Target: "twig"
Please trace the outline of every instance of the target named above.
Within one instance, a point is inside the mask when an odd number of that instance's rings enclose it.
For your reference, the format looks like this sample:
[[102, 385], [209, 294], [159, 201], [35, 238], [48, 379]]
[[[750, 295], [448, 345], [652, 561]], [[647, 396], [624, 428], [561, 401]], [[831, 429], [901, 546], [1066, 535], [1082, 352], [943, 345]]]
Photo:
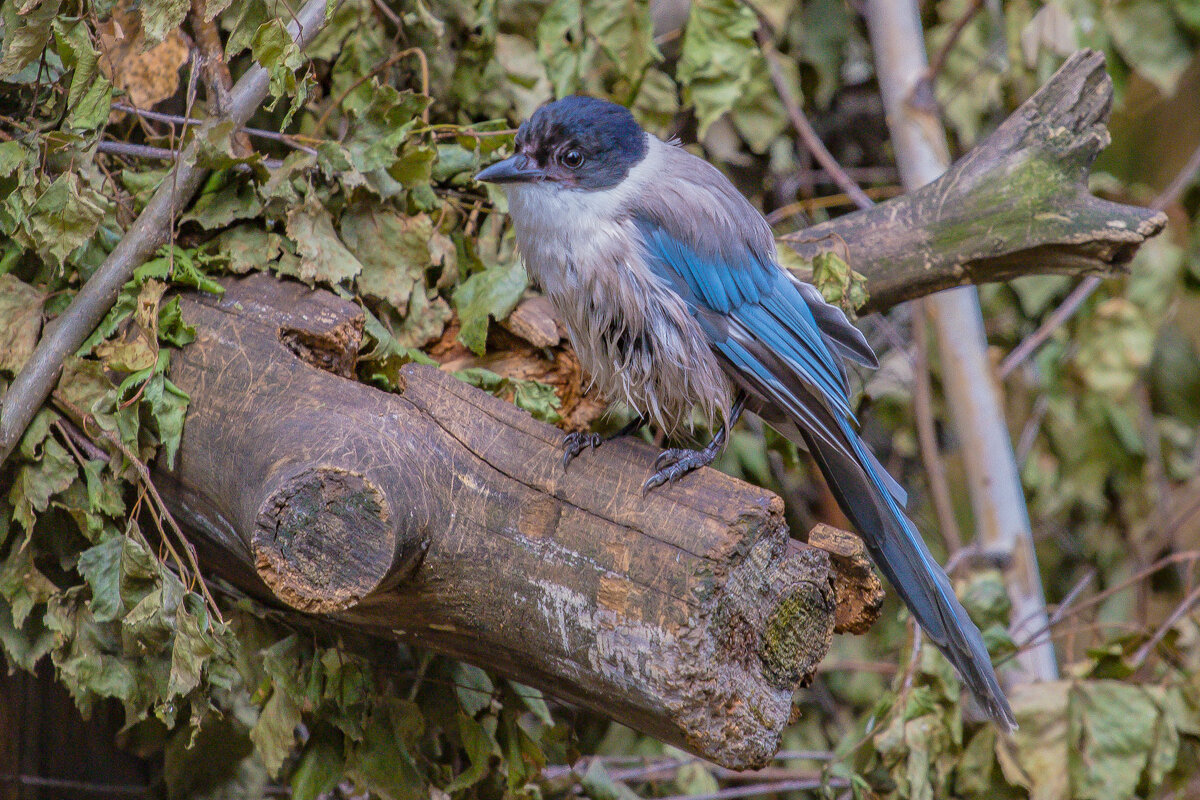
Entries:
[[816, 666], [819, 673], [846, 671], [878, 674], [883, 675], [893, 675], [898, 669], [898, 665], [894, 663], [885, 661], [868, 661], [849, 659], [826, 659]]
[[688, 795], [672, 795], [658, 800], [729, 800], [766, 794], [779, 794], [797, 791], [807, 791], [824, 788], [845, 788], [850, 785], [847, 779], [814, 777], [810, 778], [751, 784], [726, 788], [712, 793]]
[[400, 17], [394, 11], [389, 8], [383, 0], [373, 0], [374, 4], [379, 11], [392, 22], [396, 29], [403, 30], [403, 23]]
[[[137, 115], [148, 119], [187, 126], [195, 126], [204, 124], [205, 120], [143, 109], [115, 101], [111, 107], [116, 110]], [[298, 150], [314, 155], [318, 152], [312, 148], [302, 144], [292, 135], [264, 129], [248, 127], [239, 129], [252, 136], [280, 142]]]
[[[194, 549], [185, 536], [161, 497], [144, 462], [128, 448], [118, 435], [95, 424], [100, 436], [115, 446], [136, 471], [144, 488], [151, 496], [155, 504], [186, 552], [191, 573], [195, 576], [202, 594], [216, 619], [224, 625], [222, 615], [203, 578]], [[56, 391], [52, 393], [53, 401], [64, 412], [77, 421], [86, 435], [89, 420], [94, 421], [94, 417], [84, 412], [70, 401], [63, 393]], [[170, 552], [180, 570], [184, 571], [183, 561], [175, 549], [161, 524], [161, 518], [151, 510], [162, 535], [162, 541]]]
[[146, 785], [101, 783], [21, 774], [2, 774], [0, 778], [0, 783], [15, 784], [28, 787], [61, 790], [73, 793], [115, 796], [146, 797], [150, 795], [150, 787]]
[[77, 448], [85, 452], [76, 454], [82, 461], [97, 460], [107, 463], [111, 460], [109, 455], [74, 425], [70, 419], [65, 417], [59, 417], [54, 423], [74, 450]]
[[[766, 215], [768, 222], [773, 225], [790, 216], [800, 213], [810, 213], [816, 210], [822, 209], [856, 205], [852, 197], [844, 193], [818, 197], [806, 198], [792, 202], [778, 208]], [[862, 191], [873, 201], [888, 199], [903, 194], [903, 190], [900, 186], [889, 185], [868, 188]], [[825, 174], [823, 170], [819, 174]]]
[[[102, 140], [97, 143], [97, 151], [103, 153], [134, 158], [143, 158], [176, 161], [183, 155], [180, 151], [164, 148], [110, 140]], [[267, 169], [277, 169], [282, 166], [282, 160], [265, 158], [261, 162]], [[247, 165], [238, 163], [233, 167], [241, 171], [250, 170]]]
[[1042, 422], [1049, 410], [1050, 402], [1044, 393], [1037, 396], [1029, 418], [1026, 422], [1018, 439], [1015, 456], [1019, 464], [1024, 465], [1032, 449]]
[[[635, 769], [653, 770], [656, 774], [659, 769], [674, 769], [701, 761], [699, 757], [674, 758], [668, 757], [649, 759], [639, 756], [615, 756], [593, 756], [581, 758], [573, 764], [547, 766], [542, 773], [543, 780], [554, 780], [573, 775], [582, 776], [592, 762], [598, 761], [606, 765], [629, 766], [630, 771], [611, 770], [610, 775], [614, 780], [634, 781], [639, 777], [630, 770]], [[832, 761], [836, 755], [831, 751], [823, 750], [781, 750], [772, 757], [774, 761], [804, 760], [825, 762]], [[716, 775], [733, 779], [741, 777], [755, 777], [765, 770], [735, 771], [709, 764], [708, 768]], [[794, 770], [789, 777], [795, 777]]]
[[[0, 418], [0, 463], [7, 459], [34, 415], [49, 394], [60, 372], [64, 357], [75, 351], [106, 314], [133, 271], [169, 239], [174, 209], [188, 202], [208, 174], [208, 170], [195, 164], [198, 142], [193, 141], [123, 238], [78, 293], [68, 308], [39, 342], [32, 356], [14, 380], [4, 398]], [[231, 92], [228, 118], [236, 126], [244, 125], [265, 99], [269, 86], [269, 72], [257, 64], [244, 73]], [[325, 0], [308, 0], [296, 19], [287, 28], [302, 49], [319, 32], [324, 22]]]
[[926, 332], [926, 300], [916, 300], [912, 321], [912, 337], [916, 350], [913, 391], [913, 401], [920, 453], [929, 484], [930, 491], [943, 540], [951, 557], [962, 549], [963, 544], [962, 537], [955, 515], [944, 463], [937, 440], [932, 407], [932, 394], [928, 344]]
[[1095, 578], [1097, 574], [1094, 569], [1088, 571], [1068, 592], [1061, 601], [1050, 616], [1049, 623], [1052, 626], [1065, 616], [1074, 602], [1092, 582]]
[[845, 171], [824, 145], [810, 123], [790, 89], [780, 63], [781, 56], [772, 43], [765, 27], [765, 18], [753, 5], [747, 4], [757, 13], [762, 24], [756, 34], [757, 40], [767, 62], [771, 80], [792, 124], [805, 146], [838, 187], [861, 209], [873, 206], [874, 202]]
[[925, 82], [932, 83], [943, 68], [949, 54], [953, 49], [961, 35], [967, 26], [984, 6], [984, 0], [971, 0], [971, 4], [954, 24], [947, 38], [933, 58], [923, 78]]
[[[1200, 560], [1200, 550], [1191, 550], [1171, 554], [1160, 559], [1117, 584], [1088, 598], [1074, 607], [1056, 614], [1055, 624], [1077, 615], [1146, 578], [1164, 567], [1179, 563], [1194, 562]], [[1048, 624], [1043, 628], [1033, 632], [1032, 636], [1040, 637], [1048, 634], [1052, 627]], [[1016, 654], [1000, 658], [997, 664], [1002, 664]], [[1019, 645], [1018, 652], [1025, 645]]]
[[1129, 667], [1135, 670], [1141, 666], [1152, 651], [1165, 636], [1168, 631], [1200, 600], [1200, 586], [1188, 594], [1159, 627], [1151, 638], [1136, 651], [1129, 663]]
[[[216, 117], [223, 116], [230, 107], [230, 93], [233, 83], [230, 71], [225, 59], [219, 31], [215, 20], [205, 18], [205, 0], [192, 0], [190, 18], [194, 40], [199, 50], [199, 64], [208, 94], [209, 114]], [[246, 132], [236, 128], [231, 138], [233, 153], [240, 157], [247, 157], [253, 150]]]
[[[1025, 361], [1060, 327], [1070, 318], [1102, 282], [1102, 277], [1088, 276], [1077, 285], [1068, 296], [1035, 331], [1023, 340], [1003, 360], [998, 371], [1000, 377], [1004, 378]], [[1164, 191], [1151, 203], [1150, 208], [1160, 212], [1176, 201], [1200, 171], [1200, 147], [1198, 145], [1184, 166]]]

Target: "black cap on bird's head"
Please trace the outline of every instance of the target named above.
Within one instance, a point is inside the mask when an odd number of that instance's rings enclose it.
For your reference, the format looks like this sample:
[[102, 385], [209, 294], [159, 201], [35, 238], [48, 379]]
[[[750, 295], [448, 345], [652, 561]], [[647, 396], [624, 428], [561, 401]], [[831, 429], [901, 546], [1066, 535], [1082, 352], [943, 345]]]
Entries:
[[628, 109], [613, 103], [585, 96], [571, 96], [543, 105], [520, 127], [515, 140], [516, 153], [511, 157], [490, 166], [476, 175], [476, 180], [500, 183], [551, 181], [573, 188], [592, 190], [609, 188], [621, 182], [632, 167], [642, 160], [647, 150], [646, 135]]

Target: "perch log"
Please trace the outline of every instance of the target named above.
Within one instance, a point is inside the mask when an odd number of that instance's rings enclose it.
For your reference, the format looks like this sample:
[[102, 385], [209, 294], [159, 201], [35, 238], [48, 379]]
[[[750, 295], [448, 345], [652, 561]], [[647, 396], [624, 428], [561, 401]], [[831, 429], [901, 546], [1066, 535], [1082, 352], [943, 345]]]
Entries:
[[292, 607], [382, 634], [405, 637], [547, 690], [724, 765], [741, 768], [762, 764], [772, 756], [791, 712], [793, 691], [811, 676], [836, 629], [861, 630], [877, 615], [883, 592], [854, 545], [823, 529], [813, 538], [830, 540], [829, 552], [790, 540], [778, 497], [708, 469], [642, 499], [638, 490], [655, 452], [645, 443], [624, 439], [583, 455], [564, 472], [558, 430], [434, 368], [409, 364], [397, 395], [350, 380], [364, 320], [356, 304], [261, 274], [228, 282], [225, 296], [184, 295], [183, 312], [198, 338], [174, 356], [170, 377], [192, 396], [176, 468], [155, 478], [175, 513], [196, 535], [207, 567], [253, 593], [269, 592]]

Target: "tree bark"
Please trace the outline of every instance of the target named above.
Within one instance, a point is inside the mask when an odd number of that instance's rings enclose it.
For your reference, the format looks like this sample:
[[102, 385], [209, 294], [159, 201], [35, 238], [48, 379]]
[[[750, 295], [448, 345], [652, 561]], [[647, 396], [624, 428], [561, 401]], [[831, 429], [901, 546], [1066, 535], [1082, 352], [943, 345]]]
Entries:
[[389, 394], [350, 379], [364, 321], [357, 305], [261, 274], [228, 282], [225, 296], [185, 295], [182, 309], [198, 338], [174, 356], [170, 377], [192, 397], [176, 469], [155, 479], [178, 519], [196, 534], [205, 566], [257, 595], [381, 635], [414, 640], [584, 705], [720, 764], [740, 768], [765, 763], [775, 751], [792, 709], [792, 692], [810, 678], [836, 629], [865, 630], [878, 613], [883, 591], [850, 536], [817, 531], [834, 555], [790, 540], [778, 497], [709, 469], [641, 499], [638, 490], [655, 452], [641, 441], [621, 440], [580, 456], [566, 472], [561, 465], [561, 431], [432, 367], [408, 365], [400, 394]]
[[1113, 89], [1102, 54], [1084, 49], [1071, 57], [1057, 73], [985, 140], [933, 182], [889, 201], [783, 237], [802, 255], [810, 258], [823, 250], [848, 251], [848, 263], [866, 277], [870, 297], [861, 312], [879, 311], [907, 300], [956, 286], [1000, 281], [1037, 273], [1078, 274], [1115, 271], [1126, 266], [1142, 242], [1163, 229], [1167, 216], [1154, 210], [1111, 202], [1090, 195], [1087, 184], [1091, 164], [1110, 140], [1105, 124], [1111, 111]]

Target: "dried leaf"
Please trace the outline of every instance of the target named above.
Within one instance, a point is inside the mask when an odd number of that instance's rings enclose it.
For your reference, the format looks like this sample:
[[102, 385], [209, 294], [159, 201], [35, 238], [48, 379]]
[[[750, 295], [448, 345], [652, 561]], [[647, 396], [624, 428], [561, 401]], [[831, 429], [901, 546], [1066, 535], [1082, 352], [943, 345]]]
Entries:
[[330, 213], [311, 195], [304, 204], [293, 209], [287, 215], [287, 235], [295, 241], [297, 250], [301, 256], [300, 277], [308, 282], [321, 281], [333, 284], [356, 277], [362, 272], [362, 265], [338, 238]]
[[31, 355], [37, 343], [42, 321], [42, 307], [46, 296], [43, 292], [9, 274], [0, 274], [0, 369], [14, 374], [19, 371]]

